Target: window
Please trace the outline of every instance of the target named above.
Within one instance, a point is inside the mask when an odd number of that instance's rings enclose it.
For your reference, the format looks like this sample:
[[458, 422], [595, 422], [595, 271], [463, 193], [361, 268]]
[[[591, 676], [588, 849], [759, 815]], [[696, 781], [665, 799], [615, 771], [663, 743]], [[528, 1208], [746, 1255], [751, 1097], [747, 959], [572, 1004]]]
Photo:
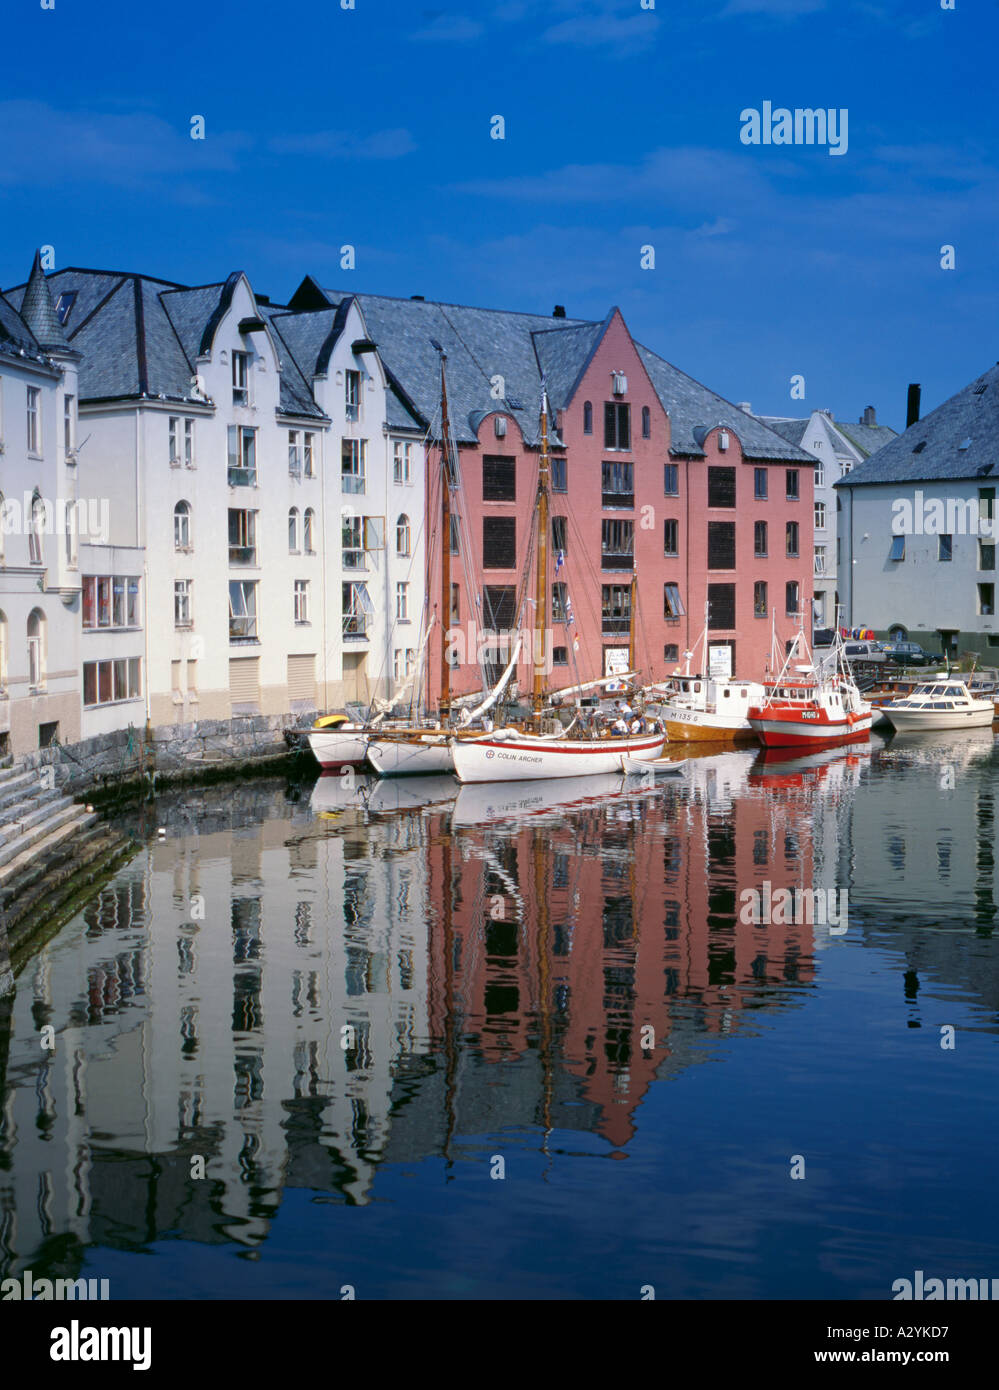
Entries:
[[552, 662], [553, 666], [557, 666], [568, 665], [568, 648], [565, 646], [553, 646], [552, 651]]
[[288, 433], [288, 459], [290, 475], [300, 477], [303, 469], [303, 455], [304, 449], [302, 432], [291, 429]]
[[563, 456], [551, 457], [550, 463], [552, 491], [556, 493], [564, 493], [568, 492], [567, 481], [567, 459]]
[[460, 584], [452, 582], [451, 587], [450, 622], [453, 625], [461, 622], [461, 615]]
[[825, 546], [816, 546], [814, 553], [814, 575], [819, 576], [826, 574], [826, 562], [827, 550]]
[[641, 411], [642, 431], [642, 437], [648, 440], [651, 436], [651, 412], [649, 406], [643, 406]]
[[192, 624], [192, 581], [186, 579], [174, 580], [174, 619], [176, 628], [189, 628]]
[[664, 661], [670, 663], [679, 661], [679, 649], [678, 644], [671, 643], [664, 645]]
[[299, 624], [307, 624], [309, 620], [309, 584], [307, 580], [294, 580], [294, 623]]
[[567, 585], [562, 582], [557, 582], [552, 585], [552, 621], [557, 622], [563, 622], [567, 621], [566, 607], [567, 603]]
[[229, 629], [230, 641], [249, 640], [257, 640], [257, 581], [235, 581], [229, 582]]
[[395, 441], [393, 447], [393, 480], [396, 485], [410, 484], [412, 480], [412, 444], [399, 441]]
[[483, 458], [483, 484], [482, 497], [484, 501], [516, 501], [516, 467], [514, 458], [487, 456]]
[[979, 520], [991, 522], [994, 518], [996, 488], [978, 488], [979, 510]]
[[767, 617], [768, 611], [768, 594], [766, 581], [756, 581], [754, 584], [754, 616], [761, 618]]
[[730, 630], [735, 628], [735, 584], [708, 584], [708, 629], [721, 629]]
[[756, 521], [754, 524], [754, 556], [758, 558], [766, 558], [768, 554], [768, 525], [766, 521]]
[[139, 598], [139, 577], [126, 577], [126, 594], [127, 598], [126, 613], [126, 625], [131, 628], [140, 627]]
[[168, 456], [170, 465], [179, 467], [181, 462], [180, 449], [180, 417], [168, 417]]
[[341, 540], [343, 568], [366, 570], [364, 539], [364, 519], [360, 517], [343, 517], [342, 522], [342, 535]]
[[785, 587], [785, 611], [788, 616], [798, 616], [800, 600], [799, 595], [799, 585], [797, 581], [788, 581]]
[[43, 687], [45, 683], [45, 616], [39, 609], [33, 609], [29, 616], [27, 623], [27, 635], [29, 688], [36, 689]]
[[938, 537], [938, 561], [951, 561], [953, 552], [952, 535], [941, 533]]
[[591, 401], [585, 401], [583, 407], [583, 430], [584, 434], [593, 434], [593, 410]]
[[816, 488], [825, 486], [825, 476], [823, 463], [820, 459], [815, 466], [814, 475], [814, 485]]
[[41, 393], [40, 388], [30, 386], [26, 388], [27, 428], [27, 450], [29, 454], [37, 455], [41, 453], [41, 422], [40, 407]]
[[342, 492], [350, 494], [365, 494], [366, 456], [366, 440], [343, 439], [341, 472], [342, 478]]
[[232, 374], [233, 404], [244, 405], [249, 404], [249, 374], [248, 370], [249, 354], [243, 351], [232, 351]]
[[293, 507], [289, 510], [288, 517], [288, 545], [289, 553], [298, 553], [300, 549], [299, 534], [299, 512], [297, 508]]
[[634, 523], [630, 521], [604, 519], [602, 523], [601, 568], [606, 569], [632, 569], [634, 564]]
[[508, 631], [513, 628], [516, 614], [516, 590], [514, 586], [483, 586], [483, 621], [486, 629], [495, 632]]
[[313, 508], [307, 508], [304, 513], [304, 532], [303, 549], [306, 554], [315, 554], [315, 513]]
[[516, 567], [516, 517], [484, 516], [483, 521], [483, 568], [494, 569], [512, 569]]
[[604, 448], [611, 450], [630, 450], [630, 405], [618, 402], [606, 402], [604, 409]]
[[668, 463], [664, 465], [664, 495], [669, 496], [678, 496], [678, 465]]
[[460, 555], [460, 517], [452, 512], [449, 519], [450, 541], [450, 554], [455, 555]]
[[360, 419], [361, 392], [361, 373], [357, 370], [345, 370], [345, 409], [347, 421], [356, 421]]
[[799, 470], [795, 469], [788, 469], [786, 472], [786, 498], [790, 500], [797, 500], [799, 497]]
[[43, 536], [45, 530], [48, 510], [47, 505], [36, 492], [32, 498], [30, 516], [29, 543], [29, 561], [33, 564], [42, 564], [44, 560]]
[[408, 516], [404, 514], [397, 519], [396, 528], [396, 549], [399, 556], [410, 556], [410, 524]]
[[551, 516], [551, 532], [552, 548], [555, 553], [561, 552], [564, 558], [567, 552], [567, 519], [564, 515]]
[[629, 462], [603, 461], [602, 466], [602, 507], [607, 508], [634, 508], [634, 465]]
[[979, 583], [977, 587], [979, 603], [978, 610], [979, 614], [985, 616], [995, 615], [995, 587], [993, 583]]
[[904, 561], [905, 557], [905, 535], [896, 535], [892, 539], [889, 556], [889, 561]]
[[665, 583], [664, 588], [664, 616], [667, 621], [678, 620], [685, 615], [686, 610], [682, 602], [678, 585], [674, 583]]
[[996, 548], [994, 543], [979, 540], [979, 561], [978, 568], [981, 570], [993, 570], [996, 568], [995, 561], [995, 554]]
[[631, 585], [603, 585], [602, 590], [602, 634], [607, 635], [615, 635], [629, 632], [631, 619]]
[[304, 477], [311, 478], [316, 477], [316, 434], [312, 432], [304, 432]]
[[797, 522], [786, 522], [786, 556], [789, 558], [797, 557], [799, 553], [799, 527]]
[[709, 521], [708, 526], [708, 568], [727, 570], [736, 568], [735, 522], [717, 522]]
[[180, 500], [174, 508], [174, 542], [176, 551], [189, 551], [191, 547], [191, 506], [186, 500]]
[[228, 539], [230, 564], [256, 564], [257, 557], [256, 548], [256, 512], [242, 509], [228, 509]]
[[825, 529], [826, 523], [826, 505], [822, 502], [815, 502], [814, 507], [814, 528], [817, 530]]
[[67, 454], [71, 454], [75, 447], [75, 417], [74, 413], [75, 397], [67, 394], [64, 398], [64, 447]]
[[397, 582], [396, 587], [396, 621], [403, 622], [409, 622], [408, 600], [409, 596], [409, 582]]
[[122, 628], [126, 626], [125, 609], [125, 578], [116, 576], [112, 580], [112, 627], [117, 628]]
[[228, 486], [257, 486], [256, 451], [256, 429], [239, 426], [228, 426]]
[[679, 523], [677, 519], [667, 518], [664, 522], [664, 555], [670, 557], [678, 557], [679, 551]]
[[718, 508], [734, 508], [736, 504], [736, 468], [729, 466], [708, 466], [708, 506]]
[[757, 500], [767, 500], [768, 496], [768, 470], [765, 468], [754, 468], [754, 498]]
[[374, 610], [364, 582], [343, 582], [342, 587], [342, 631], [345, 638], [365, 638], [367, 634], [367, 620]]
[[125, 700], [141, 698], [141, 658], [135, 657], [95, 662], [85, 662], [83, 666], [83, 702], [85, 707]]
[[77, 291], [64, 291], [58, 295], [55, 305], [55, 310], [59, 321], [62, 326], [66, 325], [77, 296]]

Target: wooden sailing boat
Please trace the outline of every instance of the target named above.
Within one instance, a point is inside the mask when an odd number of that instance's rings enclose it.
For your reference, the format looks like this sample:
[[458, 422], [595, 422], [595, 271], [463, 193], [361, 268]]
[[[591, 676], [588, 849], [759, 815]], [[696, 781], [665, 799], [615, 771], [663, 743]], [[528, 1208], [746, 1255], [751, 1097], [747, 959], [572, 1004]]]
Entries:
[[446, 376], [446, 352], [439, 347], [441, 362], [441, 592], [440, 659], [441, 689], [436, 717], [425, 724], [370, 732], [367, 741], [367, 760], [379, 776], [420, 775], [449, 773], [453, 771], [452, 742], [477, 737], [479, 732], [470, 726], [499, 695], [515, 666], [519, 648], [492, 695], [456, 729], [449, 727], [452, 715], [451, 668], [448, 658], [447, 622], [444, 617], [451, 612], [451, 489], [457, 478], [457, 460], [451, 433]]
[[[536, 505], [535, 614], [532, 702], [532, 718], [528, 726], [507, 728], [465, 739], [453, 738], [451, 745], [455, 773], [462, 783], [530, 780], [585, 776], [622, 770], [622, 758], [654, 759], [662, 753], [666, 738], [662, 732], [630, 735], [596, 734], [579, 727], [579, 712], [565, 728], [557, 718], [543, 719], [548, 694], [542, 658], [549, 611], [548, 545], [550, 496], [550, 472], [547, 393], [543, 389], [540, 421], [541, 447]], [[629, 666], [634, 667], [637, 576], [633, 575], [631, 620], [629, 640]]]

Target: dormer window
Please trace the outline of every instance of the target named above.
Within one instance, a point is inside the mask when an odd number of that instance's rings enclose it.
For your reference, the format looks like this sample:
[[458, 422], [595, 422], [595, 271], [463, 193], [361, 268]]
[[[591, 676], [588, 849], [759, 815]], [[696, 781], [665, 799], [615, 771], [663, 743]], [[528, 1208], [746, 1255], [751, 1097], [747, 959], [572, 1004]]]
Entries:
[[361, 373], [356, 370], [346, 370], [345, 375], [345, 403], [346, 419], [350, 421], [357, 421], [360, 417], [361, 389]]
[[55, 305], [55, 310], [60, 324], [65, 327], [68, 320], [77, 296], [77, 292], [73, 291], [67, 291], [60, 294], [57, 299]]
[[249, 354], [242, 351], [232, 351], [232, 377], [233, 403], [239, 405], [249, 405]]

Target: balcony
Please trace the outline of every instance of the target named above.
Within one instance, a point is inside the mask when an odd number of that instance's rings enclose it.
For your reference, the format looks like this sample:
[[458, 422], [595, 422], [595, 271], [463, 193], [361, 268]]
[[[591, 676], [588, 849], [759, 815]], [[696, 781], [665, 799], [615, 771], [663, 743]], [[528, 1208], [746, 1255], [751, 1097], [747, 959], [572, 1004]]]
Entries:
[[229, 545], [229, 564], [234, 565], [256, 565], [257, 559], [256, 547], [248, 545]]
[[619, 509], [634, 510], [634, 490], [626, 491], [609, 490], [604, 489], [602, 493], [602, 509]]
[[602, 551], [601, 562], [601, 569], [607, 570], [630, 571], [634, 569], [634, 557], [633, 552], [620, 552]]
[[626, 634], [630, 633], [630, 618], [626, 616], [610, 616], [604, 615], [602, 619], [602, 635], [607, 636]]
[[229, 467], [228, 472], [228, 483], [230, 487], [257, 487], [257, 474], [255, 468], [237, 467]]

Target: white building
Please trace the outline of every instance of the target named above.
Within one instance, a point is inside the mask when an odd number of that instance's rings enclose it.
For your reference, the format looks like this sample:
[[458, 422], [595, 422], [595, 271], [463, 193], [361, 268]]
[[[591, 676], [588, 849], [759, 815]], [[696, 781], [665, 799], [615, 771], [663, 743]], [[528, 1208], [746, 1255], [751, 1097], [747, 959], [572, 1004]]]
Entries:
[[842, 588], [839, 579], [842, 547], [838, 526], [838, 497], [833, 489], [838, 481], [869, 456], [897, 436], [890, 427], [877, 424], [874, 407], [868, 406], [857, 425], [835, 421], [831, 409], [818, 409], [802, 420], [785, 417], [759, 417], [773, 430], [813, 455], [818, 462], [815, 472], [813, 586], [813, 623], [816, 628], [834, 626]]
[[0, 756], [20, 756], [53, 742], [71, 743], [80, 737], [78, 642], [80, 581], [79, 566], [78, 502], [87, 502], [78, 475], [76, 446], [79, 354], [69, 347], [37, 256], [20, 304], [20, 313], [0, 295], [0, 646]]
[[[391, 693], [415, 663], [423, 604], [423, 429], [392, 392], [358, 306], [349, 298], [321, 313], [293, 312], [256, 295], [242, 272], [221, 283], [191, 288], [139, 275], [67, 268], [48, 277], [66, 337], [78, 357], [82, 457], [107, 514], [102, 545], [81, 547], [79, 573], [83, 737], [133, 725], [182, 725], [243, 715], [292, 715]], [[16, 307], [25, 290], [8, 296]]]
[[839, 484], [844, 555], [843, 594], [848, 623], [868, 623], [878, 635], [911, 640], [953, 658], [972, 652], [994, 666], [999, 658], [999, 624], [996, 617], [996, 486], [999, 473], [996, 444], [999, 433], [999, 367], [992, 368], [908, 429]]

